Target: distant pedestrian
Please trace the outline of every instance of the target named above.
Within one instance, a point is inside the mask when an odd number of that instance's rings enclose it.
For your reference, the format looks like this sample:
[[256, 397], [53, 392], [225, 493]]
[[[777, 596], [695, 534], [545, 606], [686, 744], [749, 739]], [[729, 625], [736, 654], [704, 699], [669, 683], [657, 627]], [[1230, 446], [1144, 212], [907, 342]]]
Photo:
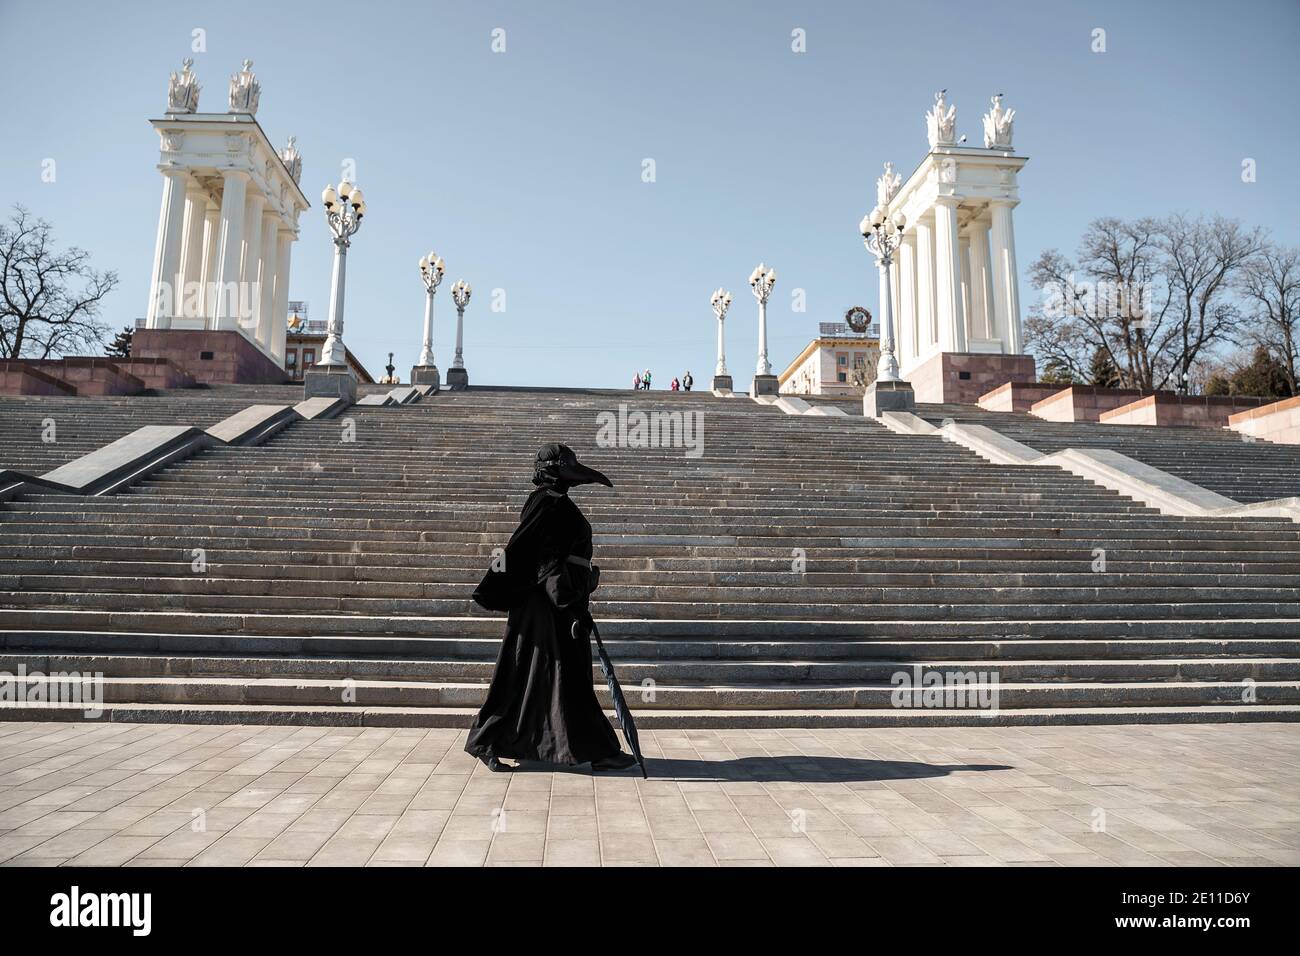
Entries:
[[643, 386], [645, 390], [651, 390], [651, 380], [652, 378], [651, 371], [647, 369], [643, 374]]
[[678, 391], [680, 387], [680, 383], [678, 379], [674, 378], [671, 383], [670, 387], [673, 392]]
[[640, 390], [642, 387], [642, 383], [641, 374], [637, 372], [634, 377], [634, 390]]
[[688, 370], [682, 380], [682, 385], [685, 391], [690, 392], [693, 384], [693, 378]]

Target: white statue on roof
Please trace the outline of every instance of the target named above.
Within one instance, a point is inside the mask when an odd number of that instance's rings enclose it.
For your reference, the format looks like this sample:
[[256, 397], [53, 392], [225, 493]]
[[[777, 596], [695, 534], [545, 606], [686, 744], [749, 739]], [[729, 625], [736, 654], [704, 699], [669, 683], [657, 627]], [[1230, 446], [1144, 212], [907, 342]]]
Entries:
[[1013, 126], [1015, 111], [1004, 109], [1001, 104], [1002, 93], [993, 96], [991, 109], [983, 116], [984, 144], [986, 148], [1010, 149], [1012, 144]]
[[949, 106], [946, 102], [946, 89], [936, 92], [934, 105], [926, 115], [928, 140], [931, 148], [938, 146], [956, 146], [955, 129], [955, 106]]

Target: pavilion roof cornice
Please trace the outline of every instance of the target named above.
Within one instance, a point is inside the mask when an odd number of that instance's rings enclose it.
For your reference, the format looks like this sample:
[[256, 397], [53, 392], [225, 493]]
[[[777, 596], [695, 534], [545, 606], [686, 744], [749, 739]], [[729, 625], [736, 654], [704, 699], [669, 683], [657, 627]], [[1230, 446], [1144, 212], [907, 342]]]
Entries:
[[300, 186], [293, 178], [278, 150], [273, 144], [254, 115], [240, 113], [191, 113], [187, 114], [170, 114], [149, 121], [152, 127], [161, 135], [165, 133], [193, 133], [206, 134], [239, 132], [254, 135], [263, 149], [272, 156], [277, 175], [288, 188], [295, 205], [301, 210], [310, 209], [310, 203]]

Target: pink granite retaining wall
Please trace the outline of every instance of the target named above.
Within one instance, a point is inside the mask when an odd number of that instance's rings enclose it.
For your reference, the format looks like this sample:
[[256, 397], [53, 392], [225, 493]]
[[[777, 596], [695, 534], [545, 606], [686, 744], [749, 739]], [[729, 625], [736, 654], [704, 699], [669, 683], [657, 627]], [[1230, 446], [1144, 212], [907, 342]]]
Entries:
[[1231, 415], [1227, 427], [1244, 434], [1275, 443], [1300, 444], [1300, 395]]
[[145, 390], [146, 386], [143, 381], [119, 367], [114, 359], [99, 357], [70, 357], [62, 359], [42, 360], [22, 360], [38, 369], [73, 386], [78, 395], [104, 396], [137, 394]]
[[77, 391], [76, 387], [22, 360], [2, 360], [0, 364], [0, 394], [15, 395], [75, 395]]
[[1098, 422], [1102, 412], [1125, 405], [1145, 396], [1158, 393], [1134, 389], [1118, 389], [1081, 385], [1072, 385], [1063, 388], [1054, 394], [1033, 404], [1029, 410], [1030, 414], [1048, 421], [1068, 422], [1085, 421]]
[[1102, 412], [1099, 417], [1100, 422], [1108, 424], [1183, 426], [1218, 428], [1227, 426], [1230, 416], [1238, 412], [1258, 407], [1269, 400], [1260, 398], [1228, 396], [1184, 396], [1160, 392]]
[[979, 406], [989, 411], [1010, 412], [1026, 412], [1036, 403], [1062, 390], [1062, 384], [1049, 384], [1034, 382], [1009, 381], [981, 396], [978, 401]]
[[157, 389], [185, 388], [194, 387], [197, 383], [193, 376], [170, 360], [163, 358], [139, 358], [134, 356], [127, 359], [115, 359], [115, 365], [145, 382], [147, 387]]

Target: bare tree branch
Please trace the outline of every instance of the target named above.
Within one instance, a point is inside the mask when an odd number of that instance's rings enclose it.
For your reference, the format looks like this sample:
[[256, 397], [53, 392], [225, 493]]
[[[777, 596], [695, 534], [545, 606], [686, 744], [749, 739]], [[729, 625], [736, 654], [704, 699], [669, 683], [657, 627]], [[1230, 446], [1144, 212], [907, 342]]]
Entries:
[[115, 271], [98, 272], [89, 266], [90, 254], [76, 247], [55, 252], [51, 225], [43, 219], [33, 219], [24, 207], [16, 205], [8, 223], [0, 223], [0, 358], [53, 357], [99, 349], [109, 331], [99, 317], [103, 300], [119, 283]]

